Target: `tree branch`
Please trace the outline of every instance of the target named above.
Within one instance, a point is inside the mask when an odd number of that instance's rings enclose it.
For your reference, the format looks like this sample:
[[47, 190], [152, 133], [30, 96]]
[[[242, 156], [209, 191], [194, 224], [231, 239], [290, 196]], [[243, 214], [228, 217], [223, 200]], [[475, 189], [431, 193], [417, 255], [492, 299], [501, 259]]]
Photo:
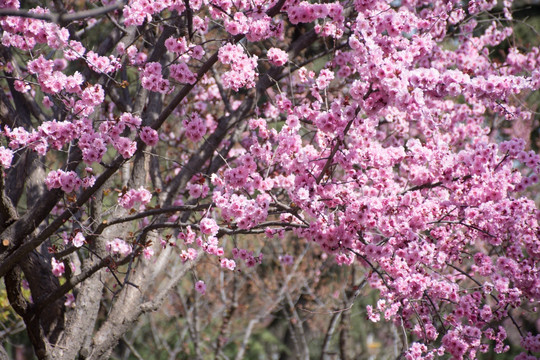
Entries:
[[[443, 185], [443, 182], [439, 181], [440, 182], [431, 183], [427, 183], [415, 186], [408, 189], [400, 193], [400, 195], [404, 195], [408, 192], [426, 189], [431, 189]], [[459, 180], [465, 181], [470, 179], [473, 177], [470, 175], [466, 175], [462, 177], [456, 177], [451, 180], [455, 182]]]
[[88, 18], [94, 18], [122, 8], [125, 5], [123, 1], [119, 1], [110, 5], [89, 10], [71, 13], [55, 13], [41, 14], [25, 10], [3, 8], [5, 9], [0, 9], [0, 16], [10, 16], [28, 18], [47, 21], [62, 25], [66, 24], [72, 21], [82, 20]]

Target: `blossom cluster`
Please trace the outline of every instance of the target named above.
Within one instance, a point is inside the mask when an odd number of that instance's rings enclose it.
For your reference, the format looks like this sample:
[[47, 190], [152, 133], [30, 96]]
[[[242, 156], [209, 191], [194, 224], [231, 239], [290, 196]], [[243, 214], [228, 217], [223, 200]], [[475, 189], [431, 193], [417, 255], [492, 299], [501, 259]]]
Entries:
[[106, 250], [110, 252], [111, 254], [115, 255], [128, 256], [132, 251], [132, 246], [122, 239], [118, 238], [116, 238], [106, 243]]
[[6, 169], [10, 167], [12, 162], [13, 156], [13, 151], [4, 147], [5, 146], [1, 146], [0, 149], [0, 165], [4, 168]]
[[198, 142], [206, 134], [207, 128], [202, 117], [197, 113], [193, 113], [190, 117], [186, 118], [183, 123], [185, 130], [185, 134], [190, 140], [194, 142]]
[[167, 93], [171, 90], [169, 87], [169, 80], [163, 78], [162, 73], [162, 67], [160, 63], [154, 62], [150, 62], [145, 65], [141, 72], [141, 85], [146, 89], [151, 91], [163, 93]]
[[[172, 10], [185, 20], [189, 34], [156, 36], [159, 47], [149, 43], [150, 33], [130, 43], [117, 43], [109, 53], [91, 49], [78, 33], [44, 20], [10, 16], [0, 17], [3, 47], [16, 47], [19, 55], [2, 64], [8, 85], [15, 90], [7, 103], [17, 105], [20, 98], [36, 98], [31, 120], [3, 124], [0, 166], [12, 172], [27, 149], [36, 152], [49, 170], [44, 182], [48, 190], [59, 189], [68, 194], [94, 185], [93, 167], [107, 174], [122, 163], [128, 170], [139, 143], [152, 147], [151, 162], [152, 192], [139, 183], [123, 190], [114, 211], [147, 206], [154, 199], [157, 205], [212, 204], [202, 212], [194, 211], [188, 216], [167, 213], [163, 226], [176, 229], [179, 245], [176, 249], [182, 262], [194, 261], [201, 251], [217, 258], [221, 268], [253, 267], [264, 260], [251, 249], [227, 249], [222, 237], [229, 233], [264, 233], [267, 237], [291, 235], [316, 244], [338, 264], [363, 267], [368, 284], [379, 291], [380, 299], [366, 309], [370, 321], [395, 321], [414, 338], [404, 355], [408, 359], [444, 357], [474, 358], [492, 343], [496, 352], [508, 351], [507, 330], [499, 326], [512, 308], [536, 306], [540, 298], [540, 244], [539, 209], [528, 196], [540, 180], [540, 157], [514, 128], [534, 122], [533, 114], [523, 105], [525, 96], [540, 89], [540, 48], [523, 49], [510, 45], [495, 59], [491, 50], [506, 42], [514, 31], [503, 22], [480, 22], [472, 15], [492, 10], [497, 2], [484, 0], [462, 1], [367, 1], [316, 3], [286, 0], [275, 16], [266, 10], [282, 2], [211, 0], [129, 0], [116, 27], [131, 33], [137, 26], [161, 34]], [[125, 239], [115, 238], [107, 242], [106, 250], [117, 257], [138, 254], [150, 260], [159, 246], [135, 250]], [[523, 335], [521, 345], [526, 351], [539, 352], [538, 335]], [[80, 249], [87, 241], [82, 231], [75, 230], [65, 241]], [[51, 258], [52, 273], [60, 277], [65, 271], [64, 261]], [[503, 1], [503, 17], [511, 20], [511, 1]], [[279, 259], [283, 266], [293, 265], [295, 256], [284, 254]], [[0, 7], [19, 9], [18, 1], [7, 0]], [[177, 245], [173, 239], [162, 236], [161, 247]], [[194, 289], [204, 295], [207, 285], [199, 279]], [[29, 14], [49, 14], [49, 10], [35, 7]], [[68, 150], [71, 163], [58, 166]], [[151, 221], [148, 216], [139, 223], [144, 228]], [[111, 176], [118, 184], [126, 179]]]
[[[109, 143], [125, 158], [130, 158], [137, 151], [136, 142], [120, 135], [128, 128], [132, 131], [137, 131], [141, 123], [140, 117], [124, 112], [117, 120], [101, 122], [97, 132], [93, 127], [92, 122], [86, 118], [75, 121], [45, 121], [35, 130], [29, 132], [23, 127], [10, 128], [4, 126], [4, 133], [9, 141], [9, 147], [14, 150], [25, 147], [29, 147], [40, 155], [44, 155], [51, 149], [61, 150], [73, 140], [78, 139], [77, 146], [81, 149], [84, 161], [89, 164], [101, 161], [107, 150]], [[90, 92], [88, 87], [83, 93], [84, 99], [93, 106], [103, 99], [103, 90], [99, 87], [94, 87]], [[139, 134], [144, 142], [151, 146], [157, 144], [157, 132], [149, 127], [144, 127]], [[92, 97], [97, 90], [97, 99], [92, 99]], [[10, 155], [6, 152], [6, 159]]]
[[219, 49], [218, 58], [224, 64], [231, 66], [231, 70], [222, 74], [222, 81], [225, 88], [230, 88], [236, 91], [243, 87], [250, 88], [254, 87], [257, 74], [256, 70], [258, 57], [254, 55], [250, 57], [244, 51], [241, 45], [228, 43], [223, 46]]
[[58, 277], [59, 277], [63, 275], [65, 271], [65, 266], [63, 262], [64, 261], [59, 261], [53, 257], [52, 259], [51, 257], [52, 274]]
[[272, 64], [278, 66], [282, 66], [287, 63], [288, 59], [288, 54], [284, 51], [280, 49], [276, 48], [272, 48], [268, 50], [267, 55], [268, 58]]
[[77, 190], [81, 187], [87, 188], [93, 186], [95, 180], [95, 176], [86, 177], [82, 179], [74, 171], [52, 170], [47, 176], [45, 180], [45, 184], [49, 190], [59, 188], [66, 193], [70, 193]]
[[253, 251], [250, 251], [246, 249], [243, 249], [233, 248], [232, 253], [234, 259], [242, 259], [247, 267], [252, 267], [258, 264], [261, 264], [262, 262], [263, 257], [262, 253], [255, 257]]
[[171, 78], [181, 83], [191, 84], [192, 85], [196, 83], [197, 79], [196, 75], [190, 70], [186, 63], [180, 63], [178, 64], [174, 64], [170, 66], [170, 74]]
[[[42, 20], [18, 17], [3, 17], [0, 21], [0, 25], [5, 31], [2, 36], [2, 45], [8, 47], [13, 46], [23, 50], [32, 50], [38, 44], [45, 44], [54, 49], [62, 48], [66, 43], [69, 37], [69, 33], [66, 28], [62, 28], [56, 24], [50, 23]], [[48, 14], [49, 10], [39, 7], [29, 10], [34, 14]], [[6, 7], [18, 8], [19, 4]]]
[[138, 189], [130, 189], [118, 197], [118, 204], [122, 207], [126, 209], [130, 209], [134, 207], [137, 203], [141, 205], [145, 205], [149, 203], [152, 198], [152, 194], [145, 188], [142, 187]]

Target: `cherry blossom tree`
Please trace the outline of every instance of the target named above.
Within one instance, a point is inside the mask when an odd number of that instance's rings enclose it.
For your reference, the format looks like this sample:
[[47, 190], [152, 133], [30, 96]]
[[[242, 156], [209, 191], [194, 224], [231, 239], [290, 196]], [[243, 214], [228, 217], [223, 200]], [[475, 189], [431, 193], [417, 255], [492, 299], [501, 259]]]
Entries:
[[[20, 2], [16, 0], [0, 0], [1, 61], [0, 230], [0, 271], [10, 305], [23, 321], [38, 359], [106, 359], [142, 314], [158, 309], [181, 280], [187, 277], [199, 296], [210, 296], [219, 286], [199, 270], [195, 279], [188, 276], [204, 257], [225, 271], [236, 273], [269, 261], [256, 248], [235, 243], [238, 236], [264, 236], [268, 243], [280, 238], [315, 244], [338, 265], [358, 268], [364, 275], [352, 284], [344, 305], [351, 306], [364, 284], [378, 294], [378, 301], [366, 307], [369, 321], [391, 321], [403, 334], [400, 355], [407, 359], [472, 358], [490, 350], [508, 352], [506, 320], [519, 335], [523, 351], [517, 359], [534, 359], [540, 351], [540, 335], [519, 322], [516, 314], [536, 312], [540, 295], [540, 247], [537, 204], [529, 197], [540, 172], [540, 156], [530, 150], [527, 138], [509, 137], [503, 129], [535, 119], [526, 99], [540, 88], [540, 48], [520, 46], [513, 41], [512, 1], [459, 0], [349, 0], [317, 3], [293, 0], [165, 0]], [[283, 253], [283, 266], [296, 264], [293, 255]], [[278, 298], [294, 305], [285, 287]], [[299, 344], [300, 357], [308, 358], [307, 347]], [[294, 329], [302, 340], [302, 326]]]

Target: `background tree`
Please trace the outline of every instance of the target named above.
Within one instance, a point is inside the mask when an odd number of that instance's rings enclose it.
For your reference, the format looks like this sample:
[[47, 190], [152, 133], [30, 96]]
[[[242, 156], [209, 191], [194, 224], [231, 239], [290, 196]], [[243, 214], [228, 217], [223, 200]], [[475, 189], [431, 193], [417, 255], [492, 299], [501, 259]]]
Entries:
[[[2, 124], [0, 222], [0, 271], [11, 307], [23, 321], [36, 356], [41, 359], [108, 359], [118, 343], [137, 353], [127, 335], [142, 315], [160, 308], [169, 294], [187, 319], [177, 336], [190, 339], [186, 349], [181, 340], [168, 350], [171, 359], [183, 353], [204, 357], [244, 356], [255, 325], [279, 314], [287, 319], [288, 346], [300, 358], [310, 357], [309, 333], [322, 328], [299, 311], [315, 301], [331, 277], [330, 267], [348, 266], [335, 302], [319, 300], [318, 307], [333, 310], [320, 345], [320, 357], [327, 356], [339, 320], [339, 355], [346, 359], [350, 309], [361, 291], [375, 290], [377, 300], [366, 307], [367, 317], [375, 323], [383, 318], [395, 324], [394, 355], [410, 359], [446, 356], [475, 358], [479, 353], [508, 351], [506, 321], [511, 323], [523, 349], [519, 359], [534, 358], [540, 347], [533, 321], [540, 296], [538, 208], [526, 195], [538, 180], [540, 158], [523, 138], [509, 138], [505, 123], [529, 123], [533, 114], [524, 101], [540, 87], [538, 47], [522, 47], [512, 40], [512, 2], [476, 1], [351, 1], [320, 3], [289, 1], [163, 1], [22, 3], [3, 0], [0, 4], [3, 78], [0, 86]], [[213, 324], [200, 310], [221, 303], [221, 319], [210, 346], [201, 338], [201, 324]], [[314, 242], [324, 254], [314, 267], [303, 264], [305, 244]], [[242, 338], [227, 339], [237, 317], [249, 321]], [[196, 292], [171, 291], [186, 277]], [[272, 295], [250, 302], [254, 285]], [[266, 271], [282, 276], [271, 280]], [[296, 278], [305, 271], [304, 283]]]

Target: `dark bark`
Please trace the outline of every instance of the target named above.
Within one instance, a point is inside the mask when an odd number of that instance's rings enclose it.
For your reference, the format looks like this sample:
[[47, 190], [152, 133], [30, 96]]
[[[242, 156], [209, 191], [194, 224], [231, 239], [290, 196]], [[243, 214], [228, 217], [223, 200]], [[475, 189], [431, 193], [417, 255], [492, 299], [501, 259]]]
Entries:
[[[35, 304], [39, 303], [60, 286], [58, 278], [52, 274], [50, 263], [45, 257], [36, 251], [32, 251], [20, 265], [31, 290], [33, 300]], [[59, 336], [64, 329], [64, 300], [61, 298], [52, 302], [35, 312], [35, 317], [37, 318], [45, 336], [50, 344], [55, 344]]]

